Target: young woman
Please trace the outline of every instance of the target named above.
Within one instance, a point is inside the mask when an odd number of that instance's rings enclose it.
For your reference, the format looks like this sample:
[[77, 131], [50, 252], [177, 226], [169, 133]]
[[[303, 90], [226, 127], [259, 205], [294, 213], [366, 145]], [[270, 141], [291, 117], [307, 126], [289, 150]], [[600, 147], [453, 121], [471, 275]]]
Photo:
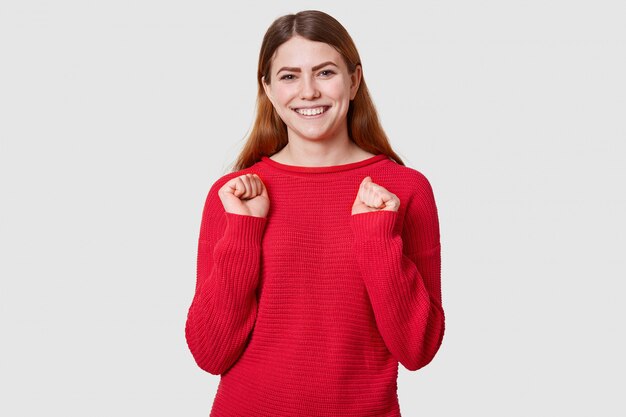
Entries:
[[211, 412], [213, 417], [282, 416], [401, 416], [397, 394], [398, 362], [411, 371], [428, 365], [441, 345], [445, 327], [440, 284], [441, 258], [437, 208], [430, 183], [421, 172], [405, 166], [391, 149], [367, 90], [357, 49], [344, 27], [332, 17], [316, 10], [279, 17], [266, 31], [259, 56], [257, 119], [234, 170], [218, 179], [209, 190], [203, 212], [198, 248], [196, 288], [185, 328], [187, 344], [200, 369], [221, 377]]

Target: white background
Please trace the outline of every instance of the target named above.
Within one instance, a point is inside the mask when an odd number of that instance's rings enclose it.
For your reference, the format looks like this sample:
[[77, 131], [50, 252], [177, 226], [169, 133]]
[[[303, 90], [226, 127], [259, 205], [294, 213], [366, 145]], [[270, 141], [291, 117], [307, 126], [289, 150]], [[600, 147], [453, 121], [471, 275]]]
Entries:
[[231, 167], [251, 126], [254, 112], [258, 50], [265, 30], [280, 15], [314, 8], [332, 14], [349, 30], [361, 54], [365, 77], [392, 145], [408, 165], [426, 174], [433, 187], [439, 210], [442, 241], [442, 289], [448, 327], [441, 350], [430, 365], [414, 373], [400, 366], [399, 393], [402, 416], [624, 416], [624, 331], [625, 227], [626, 5], [617, 1], [461, 1], [393, 2], [283, 1], [261, 2], [151, 1], [5, 1], [0, 2], [0, 273], [1, 277], [0, 414], [4, 416], [207, 416], [220, 378], [197, 368], [184, 340], [184, 322], [194, 292], [196, 246], [202, 207], [210, 185]]

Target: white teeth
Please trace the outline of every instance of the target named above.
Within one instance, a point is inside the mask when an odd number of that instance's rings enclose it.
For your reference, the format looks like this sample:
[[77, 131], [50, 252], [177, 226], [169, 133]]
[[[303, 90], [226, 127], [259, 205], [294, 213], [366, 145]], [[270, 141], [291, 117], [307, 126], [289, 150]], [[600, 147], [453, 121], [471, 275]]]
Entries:
[[322, 113], [327, 109], [324, 107], [318, 107], [320, 108], [308, 109], [295, 109], [297, 110], [294, 110], [300, 114], [308, 116], [317, 115]]

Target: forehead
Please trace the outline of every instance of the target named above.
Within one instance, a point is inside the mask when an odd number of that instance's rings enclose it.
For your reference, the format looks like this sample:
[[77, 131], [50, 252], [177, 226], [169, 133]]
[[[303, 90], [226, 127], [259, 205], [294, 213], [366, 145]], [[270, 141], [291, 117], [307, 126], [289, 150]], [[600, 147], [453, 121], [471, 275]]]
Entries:
[[335, 62], [338, 66], [343, 64], [340, 53], [334, 47], [326, 43], [313, 41], [307, 39], [300, 36], [295, 36], [290, 39], [278, 47], [274, 55], [272, 62], [272, 66], [277, 67], [281, 66], [298, 67], [312, 67], [324, 61], [329, 60]]

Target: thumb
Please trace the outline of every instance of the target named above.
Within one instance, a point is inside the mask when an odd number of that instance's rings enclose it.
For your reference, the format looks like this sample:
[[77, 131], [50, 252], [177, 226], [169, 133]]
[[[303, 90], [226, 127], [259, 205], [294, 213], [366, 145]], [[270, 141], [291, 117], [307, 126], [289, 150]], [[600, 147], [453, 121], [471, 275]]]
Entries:
[[360, 185], [364, 185], [365, 184], [368, 182], [372, 182], [372, 180], [370, 176], [366, 176], [362, 181]]

